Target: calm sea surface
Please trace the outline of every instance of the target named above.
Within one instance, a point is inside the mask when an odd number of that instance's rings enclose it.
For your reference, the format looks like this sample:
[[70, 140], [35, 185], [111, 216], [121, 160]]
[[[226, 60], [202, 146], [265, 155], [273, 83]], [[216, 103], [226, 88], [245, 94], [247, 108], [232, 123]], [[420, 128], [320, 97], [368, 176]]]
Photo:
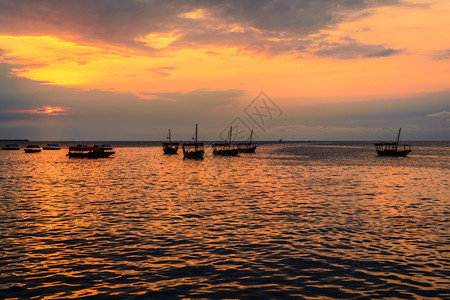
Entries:
[[450, 194], [449, 190], [450, 143], [413, 143], [413, 151], [408, 158], [377, 157], [371, 143], [309, 143], [260, 145], [256, 154], [243, 154], [239, 157], [214, 157], [208, 147], [204, 161], [183, 160], [182, 155], [164, 156], [160, 147], [149, 143], [114, 143], [116, 154], [110, 159], [68, 159], [66, 144], [62, 150], [28, 154], [23, 151], [0, 151], [0, 298], [38, 299], [85, 298], [271, 298], [372, 299], [377, 298], [450, 299]]

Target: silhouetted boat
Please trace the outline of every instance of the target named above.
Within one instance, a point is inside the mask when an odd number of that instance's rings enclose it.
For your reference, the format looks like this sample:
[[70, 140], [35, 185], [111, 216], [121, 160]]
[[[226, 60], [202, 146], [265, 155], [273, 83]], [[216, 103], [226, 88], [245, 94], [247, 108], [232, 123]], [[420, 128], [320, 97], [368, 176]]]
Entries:
[[409, 153], [411, 152], [410, 145], [405, 145], [407, 144], [400, 145], [399, 143], [401, 131], [400, 127], [397, 137], [396, 141], [392, 142], [387, 142], [375, 143], [376, 150], [379, 156], [397, 156], [404, 157]]
[[212, 144], [213, 149], [213, 153], [214, 155], [227, 156], [238, 156], [239, 150], [239, 149], [238, 145], [234, 144], [231, 143], [232, 139], [232, 127], [230, 127], [229, 136], [229, 140], [224, 142], [225, 143], [220, 143]]
[[42, 148], [44, 149], [42, 150], [60, 150], [61, 148], [62, 147], [58, 144], [48, 144]]
[[245, 142], [238, 144], [239, 148], [239, 152], [244, 153], [255, 153], [256, 147], [257, 147], [256, 144], [254, 144], [252, 140], [253, 138], [253, 130], [252, 128], [251, 133], [249, 138], [249, 142]]
[[184, 158], [191, 159], [203, 159], [204, 153], [204, 144], [202, 143], [198, 143], [197, 139], [198, 131], [198, 124], [196, 124], [195, 133], [195, 142], [193, 143], [183, 143], [182, 146], [183, 154]]
[[79, 158], [106, 158], [114, 154], [113, 148], [109, 145], [106, 145], [110, 147], [100, 147], [96, 145], [92, 147], [85, 145], [78, 145], [76, 146], [70, 146], [69, 148], [69, 152], [67, 155], [68, 157]]
[[42, 148], [38, 145], [29, 145], [24, 149], [25, 153], [36, 153], [41, 152]]
[[168, 138], [169, 142], [163, 143], [162, 142], [164, 154], [177, 154], [178, 149], [179, 145], [179, 143], [172, 143], [171, 140], [171, 131], [169, 128], [169, 133]]
[[109, 144], [103, 144], [99, 146], [98, 145], [94, 145], [94, 147], [98, 147], [101, 150], [105, 151], [109, 151], [113, 150], [113, 147]]
[[1, 150], [20, 150], [20, 147], [16, 144], [7, 144], [1, 148], [3, 149]]

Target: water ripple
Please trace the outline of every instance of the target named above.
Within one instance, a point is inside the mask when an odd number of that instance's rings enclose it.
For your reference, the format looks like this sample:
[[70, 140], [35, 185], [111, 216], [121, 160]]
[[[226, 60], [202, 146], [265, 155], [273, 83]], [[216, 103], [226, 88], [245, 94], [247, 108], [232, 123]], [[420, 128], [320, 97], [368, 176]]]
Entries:
[[[448, 182], [449, 148], [418, 148], [416, 156], [405, 159], [379, 159], [367, 145], [333, 145], [293, 144], [261, 146], [258, 154], [229, 159], [206, 156], [205, 161], [185, 161], [178, 157], [162, 156], [160, 147], [120, 147], [112, 160], [68, 160], [63, 151], [54, 153], [44, 152], [36, 159], [21, 153], [0, 152], [0, 275], [0, 297], [57, 299], [64, 298], [348, 298], [354, 299], [389, 298], [449, 298], [449, 189]], [[428, 157], [426, 151], [436, 154]]]

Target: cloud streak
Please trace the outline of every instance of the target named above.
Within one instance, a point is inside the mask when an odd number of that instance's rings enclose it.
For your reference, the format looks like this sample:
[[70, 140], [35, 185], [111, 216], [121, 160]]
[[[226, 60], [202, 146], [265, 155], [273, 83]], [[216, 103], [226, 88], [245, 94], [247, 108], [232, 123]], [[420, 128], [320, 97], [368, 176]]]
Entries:
[[427, 117], [439, 118], [445, 120], [450, 121], [450, 112], [446, 111], [442, 111], [440, 112], [429, 114], [428, 113]]
[[397, 54], [403, 52], [397, 49], [387, 48], [381, 45], [372, 45], [364, 44], [354, 41], [349, 41], [345, 43], [322, 44], [319, 48], [321, 49], [314, 52], [316, 55], [323, 57], [329, 57], [341, 59], [369, 58], [385, 57]]
[[68, 114], [68, 108], [66, 108], [55, 106], [44, 106], [46, 107], [42, 107], [31, 109], [27, 109], [11, 110], [3, 111], [6, 113], [27, 114], [43, 114], [53, 116], [60, 115], [64, 115]]

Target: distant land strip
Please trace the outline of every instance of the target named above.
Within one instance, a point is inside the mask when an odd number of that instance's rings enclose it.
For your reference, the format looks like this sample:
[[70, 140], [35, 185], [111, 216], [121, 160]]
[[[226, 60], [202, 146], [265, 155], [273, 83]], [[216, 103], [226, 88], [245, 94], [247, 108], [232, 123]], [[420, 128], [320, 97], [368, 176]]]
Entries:
[[1, 142], [6, 141], [23, 141], [27, 142], [30, 140], [26, 139], [0, 139]]

